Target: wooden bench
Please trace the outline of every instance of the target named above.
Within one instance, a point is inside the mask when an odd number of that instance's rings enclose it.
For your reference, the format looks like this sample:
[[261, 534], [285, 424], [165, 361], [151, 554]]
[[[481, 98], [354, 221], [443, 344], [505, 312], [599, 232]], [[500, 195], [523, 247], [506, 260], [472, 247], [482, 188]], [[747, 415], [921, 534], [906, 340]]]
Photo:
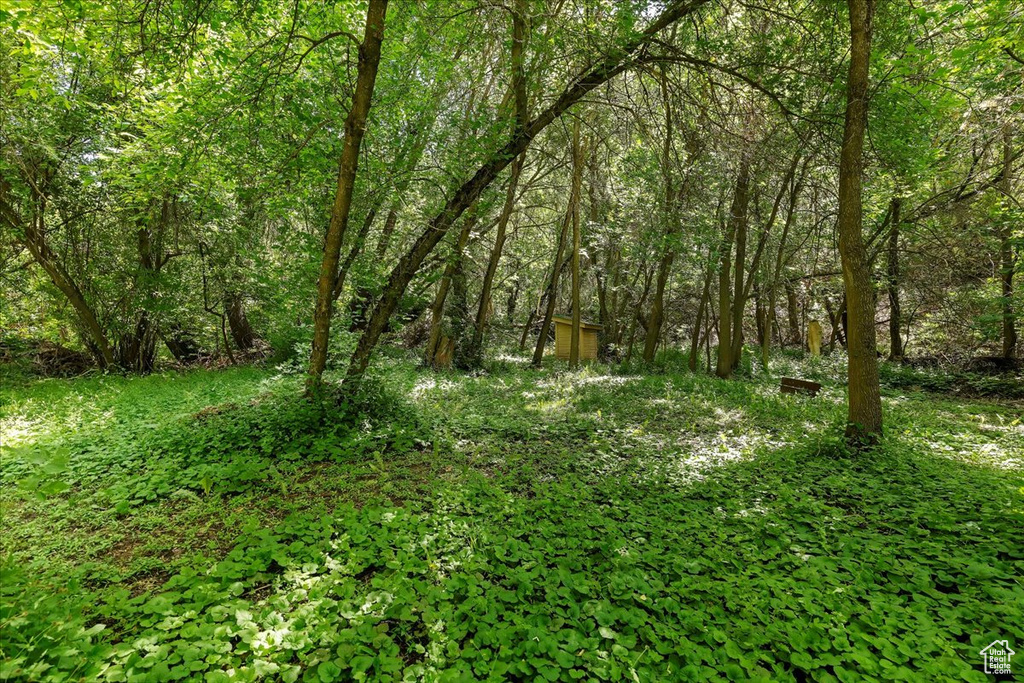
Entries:
[[781, 377], [781, 392], [792, 394], [804, 394], [814, 397], [821, 389], [821, 384], [814, 382], [793, 378]]

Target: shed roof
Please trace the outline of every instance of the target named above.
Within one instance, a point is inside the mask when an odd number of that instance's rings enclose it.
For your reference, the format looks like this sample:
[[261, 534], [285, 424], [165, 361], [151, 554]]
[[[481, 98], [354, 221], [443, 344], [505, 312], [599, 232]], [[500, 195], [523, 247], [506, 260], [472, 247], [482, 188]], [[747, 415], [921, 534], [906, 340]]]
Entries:
[[[581, 320], [581, 329], [584, 329], [600, 331], [603, 327], [601, 325]], [[572, 317], [563, 315], [554, 315], [552, 319], [557, 322], [570, 325], [572, 324]]]

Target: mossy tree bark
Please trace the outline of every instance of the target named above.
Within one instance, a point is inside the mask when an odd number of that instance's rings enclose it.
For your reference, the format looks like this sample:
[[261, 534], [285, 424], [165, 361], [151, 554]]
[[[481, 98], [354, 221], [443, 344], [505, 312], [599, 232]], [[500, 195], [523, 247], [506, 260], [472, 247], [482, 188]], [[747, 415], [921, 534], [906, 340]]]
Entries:
[[840, 253], [846, 299], [848, 359], [848, 416], [846, 434], [849, 439], [861, 443], [875, 442], [882, 432], [882, 422], [875, 324], [875, 302], [862, 232], [862, 180], [863, 148], [867, 118], [869, 66], [874, 0], [848, 0], [851, 34], [851, 56], [847, 88], [847, 100], [844, 135], [839, 164], [838, 225]]

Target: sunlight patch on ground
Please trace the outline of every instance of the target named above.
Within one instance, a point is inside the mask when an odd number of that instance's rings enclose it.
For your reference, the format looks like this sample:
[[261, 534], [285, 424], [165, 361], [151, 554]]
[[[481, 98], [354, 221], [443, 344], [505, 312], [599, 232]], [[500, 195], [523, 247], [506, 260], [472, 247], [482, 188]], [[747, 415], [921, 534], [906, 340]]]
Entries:
[[531, 363], [532, 359], [524, 356], [514, 355], [507, 353], [500, 353], [494, 359], [499, 362], [511, 364], [524, 367]]
[[728, 432], [683, 434], [674, 438], [637, 428], [598, 432], [613, 441], [607, 447], [595, 450], [587, 461], [596, 476], [612, 476], [621, 474], [625, 467], [638, 468], [638, 477], [651, 483], [662, 483], [674, 486], [684, 486], [700, 482], [714, 469], [754, 457], [763, 452], [790, 445], [790, 442], [762, 433], [733, 434]]
[[32, 436], [38, 432], [40, 425], [45, 424], [46, 420], [40, 419], [33, 420], [25, 417], [16, 416], [0, 422], [0, 444], [7, 448], [16, 447], [29, 440]]
[[587, 368], [581, 371], [561, 373], [544, 380], [536, 382], [535, 386], [540, 389], [569, 390], [586, 386], [620, 386], [637, 381], [640, 377], [622, 375], [596, 374]]
[[536, 401], [523, 407], [529, 410], [549, 415], [556, 414], [561, 414], [566, 412], [569, 405], [567, 399], [563, 398], [562, 399], [543, 401]]
[[948, 434], [945, 441], [938, 441], [930, 438], [926, 435], [914, 435], [909, 437], [916, 447], [942, 457], [973, 465], [979, 465], [1001, 470], [1024, 470], [1024, 451], [1021, 447], [1007, 446], [989, 441], [978, 441], [976, 435], [961, 432], [956, 434]]

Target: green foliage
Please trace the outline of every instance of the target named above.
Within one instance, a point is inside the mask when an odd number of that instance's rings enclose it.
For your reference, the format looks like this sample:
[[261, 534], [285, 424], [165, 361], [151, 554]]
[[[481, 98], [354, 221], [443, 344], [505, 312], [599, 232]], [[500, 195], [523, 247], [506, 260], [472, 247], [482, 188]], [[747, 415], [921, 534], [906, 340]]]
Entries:
[[[358, 394], [338, 404], [332, 390], [318, 402], [301, 396], [299, 377], [271, 376], [254, 385], [237, 384], [264, 375], [259, 370], [243, 369], [220, 374], [197, 373], [181, 376], [165, 375], [150, 382], [141, 379], [101, 378], [83, 381], [72, 396], [61, 396], [64, 401], [97, 391], [100, 400], [83, 411], [56, 409], [46, 416], [48, 432], [40, 439], [20, 444], [16, 438], [4, 443], [1, 471], [6, 482], [16, 483], [23, 491], [45, 496], [80, 487], [88, 488], [98, 503], [124, 514], [133, 507], [184, 493], [237, 493], [258, 486], [273, 486], [283, 475], [311, 461], [357, 457], [376, 452], [408, 449], [420, 430], [415, 413], [388, 388], [368, 377]], [[42, 382], [28, 390], [28, 403], [45, 402], [56, 385]], [[93, 419], [93, 430], [77, 431]], [[103, 421], [112, 418], [113, 424], [104, 429]]]
[[[576, 373], [504, 371], [472, 377], [427, 374], [398, 359], [386, 359], [353, 404], [309, 403], [298, 396], [300, 378], [256, 370], [39, 382], [5, 390], [3, 488], [2, 677], [11, 680], [637, 680], [983, 680], [976, 652], [996, 637], [1023, 641], [1024, 508], [1019, 415], [1013, 404], [944, 400], [923, 394], [887, 397], [888, 436], [877, 451], [852, 455], [834, 438], [844, 417], [842, 387], [820, 372], [825, 389], [817, 399], [779, 395], [772, 378], [724, 381], [672, 370], [655, 376], [609, 375], [598, 365]], [[14, 481], [52, 471], [71, 488], [39, 500]], [[51, 458], [26, 458], [25, 449]]]
[[947, 369], [922, 369], [895, 363], [885, 363], [880, 366], [880, 379], [883, 385], [897, 389], [922, 390], [961, 396], [988, 397], [1024, 400], [1024, 382], [1021, 377], [1010, 374], [993, 376]]

